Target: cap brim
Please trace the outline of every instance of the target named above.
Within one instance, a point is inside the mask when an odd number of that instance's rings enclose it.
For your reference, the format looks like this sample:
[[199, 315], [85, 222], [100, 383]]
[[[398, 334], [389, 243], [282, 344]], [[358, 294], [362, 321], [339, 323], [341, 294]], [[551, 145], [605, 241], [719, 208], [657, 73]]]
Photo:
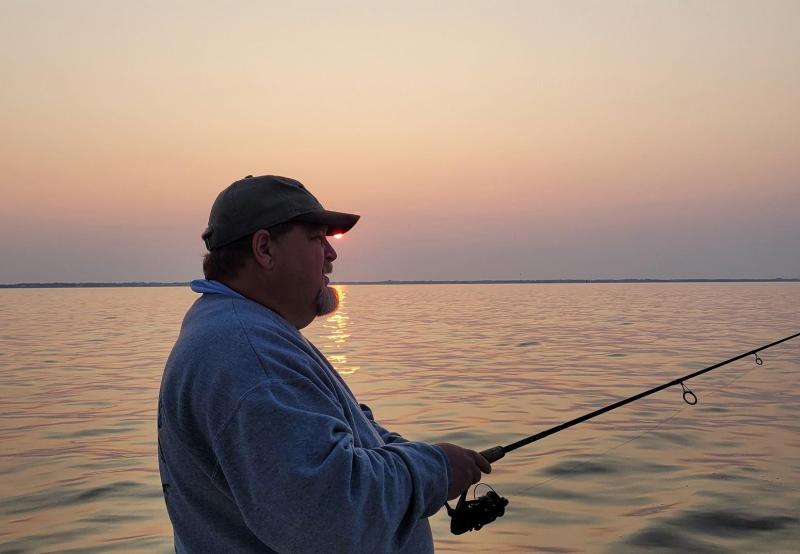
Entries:
[[298, 221], [323, 225], [327, 226], [326, 235], [344, 234], [352, 228], [360, 218], [360, 215], [324, 210], [311, 212], [293, 218], [294, 221]]

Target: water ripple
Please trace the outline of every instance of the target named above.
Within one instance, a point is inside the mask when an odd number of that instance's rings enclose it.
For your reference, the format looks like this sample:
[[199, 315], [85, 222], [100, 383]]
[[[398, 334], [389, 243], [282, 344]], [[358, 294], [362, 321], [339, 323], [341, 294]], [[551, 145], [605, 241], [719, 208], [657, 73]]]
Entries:
[[[454, 442], [477, 450], [508, 443], [798, 330], [800, 284], [726, 284], [342, 286], [343, 307], [336, 315], [316, 321], [303, 332], [326, 353], [362, 402], [369, 404], [380, 422], [410, 439]], [[765, 552], [796, 552], [800, 539], [800, 386], [800, 344], [788, 343], [762, 353], [763, 368], [746, 359], [691, 381], [700, 404], [686, 407], [678, 386], [506, 455], [486, 480], [511, 501], [504, 517], [478, 533], [452, 536], [443, 510], [431, 519], [438, 552]], [[164, 508], [156, 459], [155, 411], [161, 371], [194, 293], [182, 288], [0, 290], [0, 472], [2, 476], [0, 552], [171, 552], [171, 528]]]

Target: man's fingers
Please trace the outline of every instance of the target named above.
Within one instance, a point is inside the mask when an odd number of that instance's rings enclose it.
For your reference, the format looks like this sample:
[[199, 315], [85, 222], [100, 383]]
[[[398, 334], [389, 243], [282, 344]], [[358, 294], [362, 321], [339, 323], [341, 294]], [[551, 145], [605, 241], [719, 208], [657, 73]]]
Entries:
[[480, 454], [476, 452], [474, 456], [476, 462], [481, 471], [488, 474], [492, 472], [491, 464]]
[[473, 450], [467, 449], [448, 443], [437, 443], [437, 445], [444, 450], [453, 473], [453, 484], [451, 490], [447, 493], [450, 499], [454, 498], [466, 490], [473, 484], [480, 482], [483, 473], [491, 473], [491, 464], [482, 456], [477, 452]]
[[472, 484], [474, 484], [478, 483], [481, 479], [481, 472], [475, 468], [474, 469], [472, 473]]

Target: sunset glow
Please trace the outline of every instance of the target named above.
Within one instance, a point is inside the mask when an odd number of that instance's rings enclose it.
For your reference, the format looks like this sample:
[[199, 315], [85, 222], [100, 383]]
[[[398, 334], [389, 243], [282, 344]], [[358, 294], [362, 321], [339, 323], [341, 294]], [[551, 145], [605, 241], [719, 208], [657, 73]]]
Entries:
[[186, 280], [200, 275], [201, 237], [213, 199], [226, 185], [248, 174], [278, 174], [300, 179], [328, 209], [363, 214], [339, 249], [336, 274], [341, 280], [800, 276], [800, 165], [799, 102], [800, 2], [726, 2], [709, 0], [700, 7], [685, 2], [476, 2], [362, 3], [259, 3], [235, 6], [207, 3], [4, 2], [0, 8], [3, 134], [0, 138], [0, 230], [2, 234], [0, 282]]

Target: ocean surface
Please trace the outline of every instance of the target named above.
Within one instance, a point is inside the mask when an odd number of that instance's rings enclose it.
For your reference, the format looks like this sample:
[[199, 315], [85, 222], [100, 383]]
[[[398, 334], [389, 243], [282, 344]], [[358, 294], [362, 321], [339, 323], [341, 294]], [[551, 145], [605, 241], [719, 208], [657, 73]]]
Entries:
[[[452, 442], [478, 450], [506, 444], [680, 376], [800, 331], [800, 283], [368, 285], [338, 286], [343, 300], [339, 312], [310, 325], [304, 332], [329, 357], [362, 402], [371, 406], [379, 422], [413, 440]], [[700, 400], [696, 406], [686, 405], [677, 386], [508, 454], [484, 480], [510, 502], [505, 516], [477, 532], [453, 536], [444, 509], [431, 519], [438, 552], [623, 553], [627, 552], [782, 553], [800, 552], [800, 339], [761, 352], [762, 366], [746, 358], [686, 383]], [[0, 552], [172, 552], [172, 537], [157, 470], [155, 412], [162, 369], [185, 312], [196, 296], [186, 288], [102, 288], [94, 289], [0, 289]]]

